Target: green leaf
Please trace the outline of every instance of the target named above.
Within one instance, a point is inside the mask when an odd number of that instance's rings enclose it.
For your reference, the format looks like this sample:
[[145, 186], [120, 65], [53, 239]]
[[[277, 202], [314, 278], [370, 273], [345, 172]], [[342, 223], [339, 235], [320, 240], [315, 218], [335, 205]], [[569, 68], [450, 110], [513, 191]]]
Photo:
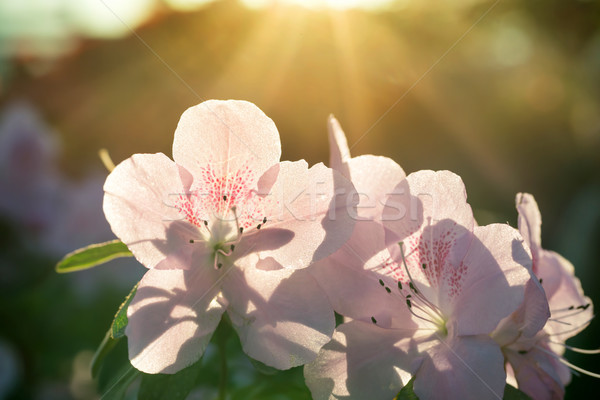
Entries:
[[400, 391], [396, 397], [395, 396], [394, 400], [419, 400], [419, 399], [414, 392], [413, 387], [413, 383], [415, 378], [413, 377], [407, 383]]
[[124, 301], [120, 306], [115, 316], [111, 325], [110, 332], [112, 338], [117, 339], [123, 337], [125, 334], [125, 329], [128, 323], [127, 313], [127, 309], [133, 298], [136, 292], [139, 283], [133, 287], [131, 291], [127, 296]]
[[118, 341], [114, 339], [111, 335], [110, 329], [106, 334], [103, 340], [96, 351], [92, 359], [91, 365], [91, 369], [92, 377], [96, 377], [100, 369], [102, 362], [106, 356], [115, 346]]
[[117, 400], [125, 398], [131, 399], [132, 390], [136, 387], [130, 387], [133, 382], [143, 374], [130, 364], [128, 357], [127, 340], [116, 339], [110, 339], [110, 330], [106, 335], [113, 344], [113, 345], [102, 360], [97, 377], [98, 387], [98, 393], [101, 394], [101, 399], [112, 400]]
[[507, 384], [505, 387], [503, 398], [505, 400], [532, 400], [529, 396], [518, 389], [512, 386]]
[[138, 396], [139, 399], [156, 400], [184, 400], [192, 390], [196, 387], [198, 379], [203, 369], [200, 368], [201, 360], [194, 364], [174, 374], [143, 374]]
[[131, 257], [132, 254], [125, 244], [118, 240], [115, 240], [91, 245], [74, 251], [66, 255], [56, 266], [57, 273], [67, 273], [90, 268], [102, 264], [119, 257]]

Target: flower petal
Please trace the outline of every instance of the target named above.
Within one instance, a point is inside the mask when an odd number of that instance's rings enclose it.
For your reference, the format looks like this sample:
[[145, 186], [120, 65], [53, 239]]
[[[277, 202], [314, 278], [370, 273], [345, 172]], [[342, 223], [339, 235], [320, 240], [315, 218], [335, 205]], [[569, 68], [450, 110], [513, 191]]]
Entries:
[[[285, 369], [304, 364], [314, 359], [321, 347], [329, 341], [335, 327], [334, 313], [325, 294], [311, 275], [305, 270], [296, 271], [285, 269], [264, 270], [256, 268], [232, 268], [223, 280], [223, 295], [229, 301], [228, 314], [239, 336], [244, 350], [249, 356], [277, 369]], [[277, 263], [272, 259], [267, 259], [266, 263]]]
[[328, 133], [330, 153], [329, 166], [334, 169], [342, 173], [346, 178], [350, 179], [349, 171], [347, 163], [351, 159], [350, 152], [345, 135], [337, 119], [331, 114], [328, 119]]
[[419, 359], [409, 357], [403, 347], [410, 349], [414, 344], [410, 338], [414, 332], [409, 330], [404, 331], [381, 328], [374, 324], [360, 321], [353, 321], [341, 325], [337, 328], [332, 341], [322, 349], [316, 360], [305, 366], [304, 373], [306, 382], [315, 400], [341, 398], [349, 400], [378, 399], [392, 399], [411, 378], [410, 372], [418, 367]]
[[590, 298], [584, 295], [579, 279], [574, 276], [574, 267], [570, 262], [557, 253], [541, 249], [538, 267], [538, 276], [541, 278], [552, 313], [552, 317], [545, 326], [545, 330], [552, 335], [554, 341], [564, 341], [580, 332], [586, 327], [593, 317], [593, 306]]
[[357, 199], [354, 186], [338, 172], [319, 164], [309, 169], [305, 161], [281, 162], [277, 178], [263, 204], [264, 216], [267, 222], [259, 221], [260, 228], [244, 234], [243, 241], [257, 243], [257, 248], [247, 257], [240, 258], [235, 264], [242, 267], [254, 267], [258, 258], [263, 259], [272, 257], [285, 268], [302, 268], [333, 253], [350, 237], [355, 221]]
[[363, 219], [374, 219], [381, 220], [383, 211], [389, 195], [393, 193], [398, 184], [405, 179], [406, 175], [400, 166], [392, 160], [386, 157], [368, 155], [364, 155], [350, 159], [347, 163], [350, 179], [355, 187], [360, 199], [358, 206], [358, 216]]
[[480, 336], [458, 337], [445, 341], [430, 349], [416, 374], [413, 386], [415, 394], [421, 399], [463, 399], [467, 400], [502, 399], [506, 377], [504, 369], [504, 359], [499, 347], [492, 339], [485, 335]]
[[182, 115], [175, 132], [173, 147], [173, 157], [176, 163], [185, 167], [198, 179], [206, 173], [207, 167], [219, 177], [225, 177], [247, 169], [254, 179], [258, 179], [266, 170], [279, 161], [281, 150], [279, 135], [275, 123], [253, 104], [245, 101], [227, 100], [229, 101], [209, 100], [188, 109]]
[[532, 253], [534, 273], [537, 273], [537, 263], [539, 255], [538, 254], [541, 248], [541, 215], [537, 203], [532, 195], [527, 193], [518, 193], [516, 196], [516, 206], [518, 213], [518, 228], [526, 243], [529, 247]]
[[128, 321], [126, 332], [128, 339], [129, 357], [133, 366], [146, 373], [174, 373], [196, 362], [202, 355], [226, 308], [215, 299], [219, 288], [215, 286], [218, 277], [217, 272], [210, 266], [198, 266], [191, 271], [177, 269], [165, 270], [157, 268], [148, 271], [141, 280], [135, 295], [127, 311]]
[[418, 231], [443, 220], [451, 220], [471, 231], [475, 223], [471, 208], [466, 201], [467, 197], [464, 185], [460, 177], [449, 171], [437, 171], [423, 170], [409, 174], [405, 182], [401, 182], [390, 196], [386, 204], [386, 208], [398, 210], [398, 218], [385, 217], [384, 222], [385, 227], [394, 235], [388, 242], [401, 240]]
[[152, 268], [169, 254], [184, 245], [197, 236], [195, 228], [183, 221], [180, 213], [173, 205], [176, 197], [186, 192], [186, 187], [191, 181], [189, 174], [164, 155], [165, 154], [137, 154], [119, 164], [108, 176], [104, 186], [105, 195], [103, 207], [105, 215], [113, 231], [129, 248], [137, 259], [148, 268]]
[[524, 299], [525, 287], [530, 278], [531, 261], [527, 250], [523, 247], [522, 239], [516, 230], [505, 224], [493, 224], [483, 227], [475, 227], [474, 232], [475, 237], [463, 262], [466, 268], [463, 272], [461, 292], [456, 298], [453, 309], [453, 316], [456, 320], [456, 335], [465, 335], [488, 334], [496, 327], [501, 320], [515, 311], [520, 305]]
[[383, 227], [378, 222], [365, 220], [356, 223], [352, 237], [334, 254], [312, 265], [309, 269], [326, 292], [335, 311], [350, 318], [370, 322], [373, 316], [380, 326], [390, 326], [393, 317], [401, 320], [403, 324], [410, 323], [411, 319], [404, 299], [398, 295], [397, 279], [393, 275], [393, 269], [398, 267], [392, 260], [388, 250], [385, 246], [385, 236]]
[[[511, 366], [518, 384], [519, 389], [534, 399], [547, 400], [561, 399], [564, 398], [564, 385], [570, 380], [570, 373], [567, 368], [553, 357], [537, 348], [534, 348], [524, 354], [520, 354], [512, 349], [505, 352], [507, 359]], [[563, 383], [561, 376], [568, 376], [569, 378]]]

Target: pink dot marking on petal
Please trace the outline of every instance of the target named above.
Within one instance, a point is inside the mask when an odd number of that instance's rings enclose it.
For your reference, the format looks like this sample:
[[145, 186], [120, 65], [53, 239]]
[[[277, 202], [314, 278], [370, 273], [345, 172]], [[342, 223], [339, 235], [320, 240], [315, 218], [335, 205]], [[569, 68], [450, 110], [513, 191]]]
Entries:
[[197, 226], [201, 226], [204, 222], [213, 218], [234, 219], [232, 209], [235, 208], [239, 226], [246, 229], [254, 226], [265, 217], [263, 204], [267, 199], [256, 194], [256, 186], [258, 179], [255, 172], [250, 167], [250, 160], [239, 169], [228, 173], [220, 168], [216, 168], [217, 163], [211, 162], [201, 167], [199, 176], [195, 176], [194, 182], [189, 194], [179, 196], [176, 206], [182, 213], [187, 221]]

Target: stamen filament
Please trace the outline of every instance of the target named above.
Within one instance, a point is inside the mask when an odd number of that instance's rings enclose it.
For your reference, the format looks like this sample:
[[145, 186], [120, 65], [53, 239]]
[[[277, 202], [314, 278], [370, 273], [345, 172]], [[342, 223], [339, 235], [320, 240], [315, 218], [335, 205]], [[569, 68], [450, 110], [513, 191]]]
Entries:
[[565, 359], [557, 354], [551, 351], [547, 350], [542, 347], [538, 346], [535, 347], [538, 348], [538, 349], [554, 357], [559, 361], [568, 367], [576, 371], [589, 376], [591, 377], [598, 378], [600, 379], [600, 374], [589, 371], [575, 365], [569, 362]]
[[558, 342], [550, 341], [550, 343], [562, 346], [574, 352], [576, 352], [582, 354], [589, 354], [591, 355], [596, 354], [600, 354], [600, 349], [588, 350], [590, 349], [584, 349], [573, 347], [561, 342]]

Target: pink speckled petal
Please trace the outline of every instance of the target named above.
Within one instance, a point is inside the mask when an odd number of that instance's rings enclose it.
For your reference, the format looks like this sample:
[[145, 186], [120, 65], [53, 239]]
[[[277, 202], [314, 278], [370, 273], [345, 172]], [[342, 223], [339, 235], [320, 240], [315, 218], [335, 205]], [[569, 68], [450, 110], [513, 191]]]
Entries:
[[[229, 301], [228, 315], [240, 338], [244, 351], [251, 357], [277, 369], [286, 369], [307, 363], [315, 358], [320, 348], [330, 340], [335, 327], [334, 313], [325, 294], [311, 275], [305, 270], [293, 271], [272, 265], [270, 271], [256, 268], [232, 269], [226, 276], [223, 282], [223, 295]], [[267, 259], [264, 264], [275, 264], [275, 260]]]
[[[242, 267], [254, 267], [257, 257], [264, 259], [271, 257], [285, 268], [305, 268], [311, 263], [332, 254], [350, 237], [355, 221], [357, 197], [353, 185], [338, 172], [319, 164], [309, 169], [305, 161], [281, 162], [279, 173], [269, 193], [265, 195], [262, 207], [263, 212], [256, 222], [261, 228], [247, 229], [241, 244], [248, 246], [254, 241], [257, 247], [246, 257], [242, 257], [235, 263]], [[263, 215], [267, 223], [261, 222]]]
[[351, 159], [350, 152], [345, 135], [337, 119], [331, 114], [328, 119], [328, 132], [330, 155], [329, 166], [332, 168], [337, 170], [343, 174], [346, 178], [350, 179], [349, 169], [347, 163]]
[[[335, 310], [342, 315], [355, 319], [371, 322], [373, 316], [380, 326], [391, 326], [394, 318], [400, 320], [403, 325], [412, 324], [411, 317], [403, 297], [399, 296], [397, 279], [394, 275], [399, 266], [392, 261], [388, 250], [385, 246], [385, 239], [383, 227], [379, 223], [372, 221], [357, 221], [352, 237], [334, 254], [312, 265], [309, 269], [326, 292]], [[384, 284], [380, 283], [379, 278]]]
[[516, 196], [516, 207], [519, 215], [518, 218], [518, 227], [520, 232], [529, 248], [531, 249], [533, 262], [533, 270], [537, 275], [537, 265], [539, 256], [539, 252], [541, 248], [541, 215], [537, 203], [532, 195], [527, 193], [518, 193]]
[[196, 228], [182, 220], [182, 216], [174, 206], [175, 198], [186, 191], [191, 178], [188, 173], [163, 154], [137, 154], [119, 164], [109, 175], [104, 186], [105, 193], [103, 207], [105, 215], [113, 231], [129, 248], [140, 262], [148, 268], [152, 268], [169, 254], [188, 244], [190, 239], [198, 237]]
[[418, 367], [419, 360], [413, 355], [408, 356], [407, 352], [414, 343], [412, 339], [413, 330], [405, 330], [385, 329], [373, 324], [360, 321], [352, 321], [341, 325], [337, 328], [332, 341], [324, 347], [315, 361], [305, 366], [304, 373], [306, 382], [315, 400], [338, 399], [354, 400], [375, 399], [392, 399], [411, 378], [410, 372]]
[[441, 400], [450, 399], [477, 400], [493, 400], [502, 399], [505, 385], [506, 375], [504, 369], [504, 359], [499, 347], [492, 339], [485, 335], [445, 339], [428, 351], [429, 357], [425, 358], [416, 374], [413, 386], [415, 394], [421, 399]]
[[421, 229], [433, 225], [443, 220], [451, 220], [470, 231], [475, 225], [471, 208], [466, 201], [466, 193], [463, 182], [459, 176], [448, 171], [437, 171], [423, 170], [411, 174], [395, 188], [395, 194], [390, 196], [386, 204], [386, 209], [397, 209], [398, 218], [384, 217], [384, 224], [391, 234], [389, 242], [401, 240]]
[[531, 261], [529, 253], [523, 246], [521, 237], [516, 230], [505, 224], [494, 224], [482, 227], [476, 227], [474, 231], [475, 237], [463, 262], [466, 267], [460, 280], [459, 293], [454, 304], [453, 316], [457, 335], [468, 335], [487, 334], [494, 330], [501, 320], [515, 311], [520, 305], [524, 299], [525, 287], [530, 278]]
[[218, 277], [217, 272], [210, 266], [195, 265], [198, 267], [188, 271], [179, 269], [164, 270], [157, 268], [148, 271], [141, 280], [133, 300], [128, 309], [128, 324], [126, 330], [128, 341], [130, 361], [135, 368], [147, 373], [174, 373], [196, 362], [202, 355], [225, 309], [222, 304], [215, 300], [218, 290], [216, 284]]
[[218, 177], [231, 176], [248, 168], [251, 179], [255, 182], [266, 170], [279, 161], [281, 150], [279, 135], [275, 123], [253, 104], [245, 101], [227, 100], [229, 101], [209, 100], [188, 109], [182, 115], [175, 132], [173, 147], [173, 157], [175, 162], [189, 170], [197, 180], [207, 172], [206, 167]]

